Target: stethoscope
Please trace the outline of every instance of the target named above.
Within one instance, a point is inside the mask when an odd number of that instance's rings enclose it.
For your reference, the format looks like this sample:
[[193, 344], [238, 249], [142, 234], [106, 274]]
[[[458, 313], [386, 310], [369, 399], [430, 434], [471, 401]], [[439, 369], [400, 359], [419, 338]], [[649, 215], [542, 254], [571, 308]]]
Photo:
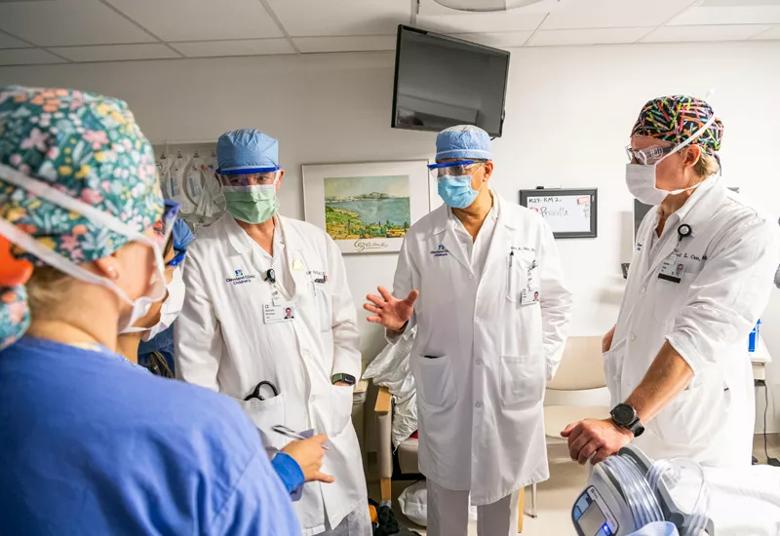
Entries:
[[270, 398], [278, 396], [279, 392], [275, 385], [269, 381], [264, 380], [259, 382], [251, 393], [244, 398], [245, 402], [255, 398], [261, 401], [265, 401], [267, 398], [262, 395], [261, 390], [262, 387], [266, 387], [272, 392], [272, 397], [267, 397]]
[[678, 243], [682, 241], [685, 238], [691, 236], [692, 232], [692, 227], [688, 224], [683, 224], [679, 225], [677, 229], [677, 233], [679, 238]]

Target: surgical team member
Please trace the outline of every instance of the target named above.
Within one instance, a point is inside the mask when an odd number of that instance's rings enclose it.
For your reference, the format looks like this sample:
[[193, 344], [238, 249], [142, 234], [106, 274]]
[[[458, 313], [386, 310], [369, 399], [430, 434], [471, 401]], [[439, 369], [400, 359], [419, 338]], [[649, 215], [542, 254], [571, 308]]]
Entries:
[[[165, 237], [152, 229], [164, 211], [151, 148], [124, 102], [74, 90], [0, 87], [0, 439], [0, 534], [162, 534], [297, 535], [300, 529], [287, 493], [271, 467], [257, 431], [233, 401], [204, 389], [153, 376], [116, 353], [117, 333], [134, 323], [164, 294], [162, 249]], [[149, 407], [177, 408], [175, 412], [149, 412]]]
[[338, 247], [323, 231], [307, 223], [279, 216], [277, 194], [285, 173], [279, 166], [278, 141], [256, 130], [244, 129], [224, 133], [217, 142], [218, 175], [222, 183], [228, 211], [218, 222], [202, 231], [190, 249], [184, 275], [187, 293], [176, 333], [176, 373], [185, 380], [235, 397], [274, 446], [284, 445], [290, 439], [273, 431], [279, 424], [299, 432], [313, 429], [330, 437], [322, 471], [334, 476], [335, 483], [324, 485], [317, 483], [306, 484], [296, 509], [305, 534], [371, 534], [365, 479], [357, 437], [351, 421], [353, 386], [360, 372], [356, 311], [348, 289], [343, 261]]
[[[184, 298], [185, 290], [178, 262], [184, 257], [175, 251], [174, 244], [177, 224], [186, 224], [181, 220], [175, 219], [178, 213], [178, 204], [166, 200], [164, 218], [158, 225], [172, 228], [171, 232], [162, 251], [163, 261], [165, 265], [164, 275], [165, 287], [165, 296], [163, 300], [152, 304], [146, 314], [136, 321], [134, 325], [126, 327], [120, 334], [117, 341], [117, 351], [131, 362], [139, 363], [139, 347], [143, 338], [151, 339], [171, 325], [177, 316]], [[157, 360], [151, 366], [141, 365], [166, 377], [172, 377], [171, 369], [163, 358]]]
[[[167, 359], [162, 355], [151, 359], [147, 356], [147, 363], [140, 362], [143, 357], [138, 350], [142, 338], [153, 338], [158, 332], [171, 326], [179, 315], [186, 291], [181, 274], [182, 263], [186, 254], [186, 243], [194, 238], [183, 220], [175, 219], [179, 208], [178, 204], [166, 200], [163, 218], [153, 228], [161, 234], [163, 228], [173, 228], [162, 253], [165, 266], [164, 277], [166, 292], [163, 301], [153, 303], [146, 314], [137, 320], [134, 324], [123, 329], [117, 340], [117, 352], [131, 362], [140, 364], [155, 374], [166, 377], [172, 377], [172, 367], [168, 368]], [[300, 499], [302, 488], [307, 477], [318, 479], [324, 451], [321, 444], [325, 441], [324, 435], [306, 439], [292, 441], [280, 449], [266, 448], [274, 469], [294, 501]], [[154, 410], [160, 412], [174, 409], [155, 406]]]
[[754, 411], [751, 365], [747, 352], [748, 335], [767, 303], [780, 248], [777, 226], [728, 189], [717, 173], [723, 126], [707, 103], [694, 97], [674, 95], [652, 99], [642, 109], [632, 131], [626, 178], [629, 191], [640, 201], [656, 207], [648, 212], [637, 233], [636, 248], [616, 325], [604, 336], [605, 372], [614, 410], [609, 419], [588, 419], [568, 425], [562, 434], [567, 437], [572, 458], [582, 463], [590, 459], [595, 464], [632, 441], [653, 458], [687, 457], [709, 466], [745, 466], [751, 463]]
[[469, 492], [473, 503], [478, 505], [478, 534], [489, 536], [514, 534], [518, 489], [549, 477], [542, 414], [545, 381], [551, 378], [559, 362], [570, 314], [571, 296], [563, 284], [557, 249], [551, 231], [539, 215], [499, 197], [488, 185], [494, 170], [489, 135], [481, 129], [467, 125], [444, 129], [436, 139], [436, 163], [429, 166], [436, 177], [439, 193], [446, 205], [427, 215], [409, 229], [399, 255], [392, 294], [380, 287], [381, 296], [369, 295], [365, 308], [373, 314], [367, 320], [384, 325], [391, 343], [416, 323], [418, 329], [413, 345], [411, 363], [417, 385], [420, 426], [419, 464], [428, 487], [428, 531], [432, 536], [459, 536], [467, 533]]
[[150, 330], [142, 334], [137, 353], [138, 363], [156, 374], [171, 378], [175, 376], [174, 352], [174, 337], [175, 321], [180, 313], [186, 291], [183, 280], [183, 263], [185, 262], [188, 246], [195, 238], [189, 227], [183, 219], [177, 219], [174, 224], [169, 245], [172, 251], [164, 253], [166, 265], [166, 278], [170, 272], [171, 277], [167, 285], [168, 295], [160, 307], [159, 314], [155, 316], [157, 322]]

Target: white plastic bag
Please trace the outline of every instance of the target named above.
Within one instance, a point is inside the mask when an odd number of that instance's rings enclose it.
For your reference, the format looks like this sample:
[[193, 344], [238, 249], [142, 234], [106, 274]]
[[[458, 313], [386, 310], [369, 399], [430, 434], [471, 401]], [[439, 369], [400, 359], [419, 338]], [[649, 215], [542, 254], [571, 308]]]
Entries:
[[362, 377], [366, 379], [373, 379], [374, 384], [388, 388], [395, 399], [395, 407], [392, 422], [392, 442], [395, 449], [418, 429], [418, 422], [416, 398], [416, 387], [410, 367], [410, 354], [416, 331], [414, 328], [407, 331], [395, 345], [388, 344], [369, 364]]
[[427, 526], [427, 496], [426, 483], [423, 479], [405, 488], [398, 498], [398, 500], [402, 513], [412, 522], [423, 527]]

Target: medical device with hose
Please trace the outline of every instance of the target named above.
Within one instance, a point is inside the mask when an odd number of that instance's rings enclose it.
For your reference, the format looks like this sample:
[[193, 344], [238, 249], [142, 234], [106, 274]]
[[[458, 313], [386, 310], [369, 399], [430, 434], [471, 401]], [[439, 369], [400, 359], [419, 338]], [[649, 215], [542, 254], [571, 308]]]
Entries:
[[681, 536], [714, 535], [714, 524], [706, 515], [709, 498], [701, 467], [689, 460], [677, 459], [651, 462], [641, 450], [634, 446], [628, 446], [618, 453], [595, 466], [585, 489], [576, 500], [572, 509], [572, 521], [579, 536], [626, 536], [655, 521], [667, 521], [673, 523]]

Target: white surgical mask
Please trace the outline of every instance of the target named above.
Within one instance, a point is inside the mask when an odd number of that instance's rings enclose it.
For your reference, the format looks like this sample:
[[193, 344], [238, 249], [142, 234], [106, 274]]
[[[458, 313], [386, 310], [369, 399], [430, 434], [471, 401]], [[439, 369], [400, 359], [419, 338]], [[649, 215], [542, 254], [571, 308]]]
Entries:
[[630, 163], [626, 165], [626, 184], [631, 194], [642, 203], [653, 206], [661, 204], [668, 195], [675, 195], [697, 187], [700, 183], [689, 187], [670, 191], [657, 188], [656, 183], [656, 169], [658, 164], [666, 158], [687, 146], [704, 133], [715, 120], [714, 114], [700, 129], [695, 132], [686, 140], [676, 146], [668, 153], [653, 164], [647, 165]]
[[166, 286], [168, 294], [161, 307], [159, 322], [151, 328], [142, 336], [142, 340], [147, 341], [151, 340], [160, 333], [166, 330], [171, 326], [178, 316], [183, 306], [186, 291], [182, 273], [181, 264], [174, 269], [172, 279]]
[[153, 240], [129, 226], [112, 215], [105, 213], [82, 201], [75, 199], [39, 180], [28, 176], [13, 168], [0, 164], [3, 180], [27, 191], [40, 198], [84, 216], [93, 222], [153, 249], [157, 271], [150, 278], [148, 294], [134, 300], [129, 297], [126, 292], [113, 281], [89, 271], [51, 249], [45, 247], [32, 237], [4, 219], [0, 219], [0, 233], [19, 247], [35, 256], [48, 265], [52, 266], [76, 279], [108, 288], [124, 301], [132, 306], [130, 313], [122, 316], [119, 321], [119, 332], [123, 332], [148, 313], [152, 304], [164, 298], [165, 292], [164, 265], [160, 246]]

